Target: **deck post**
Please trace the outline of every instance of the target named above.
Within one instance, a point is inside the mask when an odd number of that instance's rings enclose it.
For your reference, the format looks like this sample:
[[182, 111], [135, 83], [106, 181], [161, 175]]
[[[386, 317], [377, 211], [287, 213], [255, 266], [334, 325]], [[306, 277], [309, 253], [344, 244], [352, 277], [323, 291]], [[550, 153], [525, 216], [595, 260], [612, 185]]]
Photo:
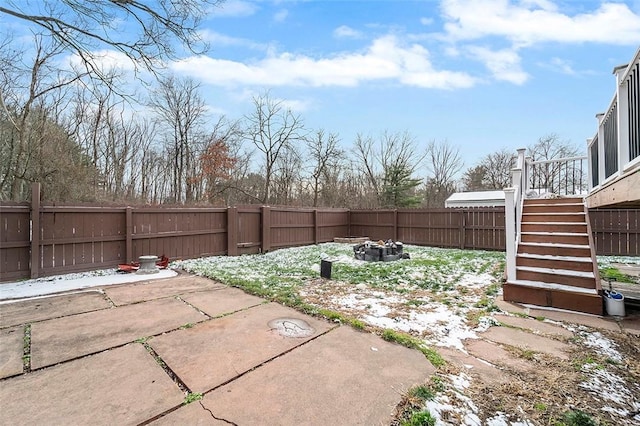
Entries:
[[516, 272], [515, 258], [516, 252], [516, 227], [515, 196], [516, 188], [504, 188], [505, 196], [505, 223], [506, 245], [507, 280], [508, 281], [515, 280]]

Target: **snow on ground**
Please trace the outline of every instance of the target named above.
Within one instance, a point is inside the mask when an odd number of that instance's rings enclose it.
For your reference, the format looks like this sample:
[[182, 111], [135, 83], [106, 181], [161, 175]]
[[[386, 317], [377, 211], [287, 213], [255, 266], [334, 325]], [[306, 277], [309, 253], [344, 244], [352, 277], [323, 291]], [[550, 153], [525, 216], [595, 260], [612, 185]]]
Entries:
[[119, 273], [116, 269], [106, 269], [86, 272], [52, 276], [15, 282], [2, 283], [0, 286], [0, 303], [9, 303], [18, 299], [22, 299], [75, 290], [119, 284], [141, 281], [152, 279], [167, 278], [176, 276], [177, 272], [169, 269], [161, 270], [156, 274]]
[[[428, 345], [454, 348], [464, 352], [463, 339], [478, 338], [477, 333], [498, 323], [492, 316], [491, 301], [500, 287], [497, 283], [504, 266], [504, 254], [495, 252], [451, 250], [404, 245], [412, 259], [393, 262], [363, 262], [353, 258], [351, 245], [328, 243], [320, 245], [278, 250], [264, 254], [233, 257], [220, 256], [174, 262], [171, 266], [242, 287], [242, 282], [256, 285], [275, 294], [282, 291], [294, 292], [308, 304], [345, 313], [370, 325], [406, 332], [423, 339]], [[112, 269], [84, 273], [70, 274], [11, 283], [3, 283], [0, 287], [0, 300], [32, 297], [51, 293], [175, 276], [175, 271], [165, 270], [153, 275], [121, 274]], [[640, 411], [640, 403], [632, 396], [624, 379], [604, 366], [588, 363], [581, 368], [585, 378], [580, 386], [608, 403], [602, 410], [621, 416]], [[465, 393], [472, 379], [462, 374], [442, 376], [448, 383], [447, 391], [441, 393], [425, 407], [436, 417], [438, 425], [447, 424], [451, 415], [458, 419], [458, 424], [479, 425], [478, 408]], [[575, 330], [585, 346], [616, 363], [624, 361], [615, 343], [598, 333], [583, 327]], [[526, 426], [532, 424], [525, 420], [513, 420], [505, 413], [497, 412], [484, 423], [493, 426], [509, 425]], [[318, 279], [321, 258], [333, 261], [333, 274], [331, 282]], [[615, 263], [640, 263], [638, 258], [617, 258], [598, 257], [600, 265]], [[633, 419], [640, 422], [639, 414]]]

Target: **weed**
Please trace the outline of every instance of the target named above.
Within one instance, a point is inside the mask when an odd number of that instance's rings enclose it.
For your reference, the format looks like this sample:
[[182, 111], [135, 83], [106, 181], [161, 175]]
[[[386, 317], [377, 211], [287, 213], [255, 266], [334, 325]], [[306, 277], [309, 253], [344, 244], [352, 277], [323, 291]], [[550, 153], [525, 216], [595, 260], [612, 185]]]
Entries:
[[141, 337], [133, 341], [136, 343], [140, 343], [143, 344], [145, 343], [153, 337], [150, 336], [146, 336], [148, 337]]
[[546, 318], [543, 316], [537, 316], [534, 318], [538, 321], [543, 322]]
[[408, 393], [409, 397], [418, 399], [422, 401], [432, 400], [435, 396], [435, 394], [429, 387], [422, 385], [416, 386], [410, 389]]
[[486, 297], [483, 297], [474, 305], [475, 307], [483, 309], [487, 312], [495, 312], [500, 311], [500, 308], [496, 305], [495, 305], [493, 300]]
[[511, 314], [515, 315], [516, 317], [525, 318], [529, 318], [529, 315], [525, 314], [526, 313], [515, 312]]
[[603, 280], [608, 281], [614, 281], [626, 283], [637, 283], [637, 281], [632, 277], [619, 271], [617, 268], [609, 266], [610, 267], [605, 267], [600, 269], [600, 275]]
[[532, 350], [528, 349], [520, 349], [520, 357], [530, 361], [534, 360], [536, 352]]
[[573, 410], [564, 413], [560, 423], [555, 423], [559, 426], [597, 426], [596, 422], [590, 415], [579, 410]]
[[534, 408], [535, 410], [543, 412], [547, 410], [547, 406], [546, 404], [537, 402], [538, 403], [534, 403]]
[[187, 394], [183, 402], [183, 406], [191, 403], [195, 401], [202, 400], [204, 394], [196, 392], [192, 392]]
[[417, 307], [423, 305], [428, 302], [426, 302], [421, 300], [414, 299], [410, 299], [406, 301], [405, 304], [409, 306], [413, 306]]
[[192, 323], [187, 323], [179, 327], [180, 330], [188, 329], [194, 327], [194, 324]]
[[496, 296], [498, 293], [501, 286], [501, 285], [497, 283], [493, 283], [486, 288], [485, 293], [488, 296]]
[[404, 421], [400, 424], [403, 426], [435, 426], [437, 420], [432, 416], [430, 412], [426, 411], [422, 411], [418, 412], [412, 414], [408, 421]]

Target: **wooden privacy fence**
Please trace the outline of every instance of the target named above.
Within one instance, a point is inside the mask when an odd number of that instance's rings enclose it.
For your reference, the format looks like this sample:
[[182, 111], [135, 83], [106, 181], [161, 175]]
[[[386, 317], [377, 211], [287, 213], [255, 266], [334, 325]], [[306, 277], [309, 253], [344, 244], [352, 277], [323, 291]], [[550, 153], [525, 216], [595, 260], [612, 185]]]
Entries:
[[467, 249], [505, 250], [505, 215], [504, 208], [472, 208], [470, 209], [412, 209], [390, 210], [352, 210], [350, 217], [350, 232], [354, 235], [363, 235], [375, 240], [381, 240], [393, 239], [408, 244]]
[[348, 234], [349, 211], [344, 209], [300, 209], [265, 207], [195, 208], [168, 208], [33, 206], [23, 204], [5, 205], [0, 205], [0, 281], [6, 281], [113, 267], [120, 263], [127, 263], [143, 255], [168, 255], [171, 259], [192, 258], [213, 255], [234, 255], [264, 252], [278, 248], [333, 241], [334, 236]]
[[640, 209], [590, 209], [589, 216], [597, 255], [617, 255], [640, 256]]
[[[371, 210], [321, 209], [257, 206], [241, 206], [226, 208], [159, 208], [120, 206], [97, 207], [93, 206], [40, 206], [37, 196], [30, 204], [0, 203], [0, 282], [112, 267], [135, 260], [142, 255], [153, 254], [185, 259], [211, 255], [236, 255], [265, 252], [278, 248], [307, 245], [333, 241], [334, 237], [366, 236], [374, 240], [394, 239], [409, 244], [468, 249], [505, 250], [505, 217], [503, 208]], [[596, 209], [589, 212], [597, 255], [640, 255], [640, 209]]]

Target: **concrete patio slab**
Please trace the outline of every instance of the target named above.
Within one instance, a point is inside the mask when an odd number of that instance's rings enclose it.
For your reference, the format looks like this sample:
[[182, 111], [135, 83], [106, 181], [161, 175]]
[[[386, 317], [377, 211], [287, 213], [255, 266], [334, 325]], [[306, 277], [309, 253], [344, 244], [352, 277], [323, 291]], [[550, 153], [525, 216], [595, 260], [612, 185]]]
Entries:
[[[188, 329], [180, 330], [153, 338], [147, 342], [192, 391], [204, 393], [251, 369], [272, 358], [289, 350], [326, 331], [332, 326], [328, 323], [302, 314], [294, 310], [272, 303], [261, 305], [223, 317], [211, 320]], [[310, 336], [300, 338], [284, 337], [271, 327], [268, 322], [280, 318], [303, 319], [315, 330]]]
[[589, 327], [619, 332], [620, 331], [620, 327], [616, 321], [610, 317], [602, 317], [594, 315], [570, 312], [566, 311], [559, 311], [542, 309], [530, 308], [528, 314], [534, 317], [543, 317], [557, 321], [573, 324], [584, 325]]
[[0, 424], [5, 425], [82, 425], [120, 425], [140, 423], [180, 404], [185, 396], [141, 344], [132, 344], [123, 347], [4, 381], [0, 387]]
[[621, 320], [620, 323], [621, 328], [627, 333], [635, 335], [640, 337], [640, 316], [635, 316], [633, 317], [627, 317]]
[[0, 304], [0, 327], [22, 324], [70, 315], [110, 308], [111, 306], [102, 293], [96, 289], [82, 292], [55, 296], [47, 296], [26, 300]]
[[214, 418], [211, 412], [202, 405], [201, 401], [195, 401], [178, 409], [159, 419], [150, 423], [152, 426], [171, 426], [178, 425], [201, 426], [229, 426], [229, 423]]
[[180, 297], [190, 304], [212, 317], [217, 317], [254, 306], [265, 303], [265, 299], [250, 295], [238, 289], [232, 288], [223, 288], [218, 290], [206, 292], [186, 294]]
[[188, 323], [196, 323], [207, 318], [181, 301], [171, 298], [136, 304], [34, 323], [31, 330], [31, 366], [35, 369], [96, 352], [127, 343], [139, 338], [153, 335], [172, 330]]
[[104, 290], [108, 297], [118, 306], [135, 303], [143, 301], [148, 301], [198, 291], [209, 290], [217, 288], [226, 288], [226, 286], [206, 278], [189, 275], [180, 275], [175, 278], [148, 281], [132, 284], [128, 284], [115, 287], [106, 287]]
[[561, 326], [546, 322], [537, 320], [533, 318], [529, 318], [515, 317], [503, 315], [496, 315], [494, 318], [502, 323], [512, 327], [515, 327], [529, 330], [536, 334], [550, 335], [559, 337], [568, 338], [574, 337], [574, 333], [571, 331]]
[[501, 373], [499, 369], [491, 364], [485, 359], [480, 359], [455, 349], [449, 348], [438, 348], [438, 351], [445, 360], [461, 369], [467, 374], [473, 378], [487, 384], [500, 384], [509, 382], [510, 378]]
[[[478, 358], [500, 367], [506, 367], [520, 371], [524, 371], [532, 369], [534, 365], [524, 360], [513, 355], [503, 348], [496, 344], [482, 339], [468, 339], [464, 342], [465, 348], [469, 353]], [[511, 380], [507, 378], [506, 380]]]
[[497, 296], [495, 300], [496, 305], [502, 310], [507, 312], [514, 313], [525, 314], [532, 317], [543, 317], [557, 321], [588, 326], [588, 327], [604, 329], [612, 331], [621, 331], [615, 319], [608, 317], [604, 317], [581, 313], [557, 310], [523, 306], [519, 304], [511, 302], [505, 302], [501, 296]]
[[521, 330], [512, 328], [499, 327], [492, 327], [488, 330], [480, 334], [482, 338], [498, 343], [520, 348], [525, 350], [529, 350], [543, 353], [564, 359], [568, 359], [571, 348], [569, 345], [562, 342]]
[[20, 326], [0, 330], [0, 378], [3, 378], [23, 373], [23, 364], [22, 357], [24, 353], [24, 327]]
[[322, 424], [331, 425], [372, 425], [389, 424], [401, 394], [414, 385], [425, 383], [435, 370], [420, 352], [384, 341], [372, 334], [358, 332], [348, 327], [342, 326], [260, 367], [207, 395], [202, 402], [216, 417], [241, 425], [261, 424], [276, 425]]

